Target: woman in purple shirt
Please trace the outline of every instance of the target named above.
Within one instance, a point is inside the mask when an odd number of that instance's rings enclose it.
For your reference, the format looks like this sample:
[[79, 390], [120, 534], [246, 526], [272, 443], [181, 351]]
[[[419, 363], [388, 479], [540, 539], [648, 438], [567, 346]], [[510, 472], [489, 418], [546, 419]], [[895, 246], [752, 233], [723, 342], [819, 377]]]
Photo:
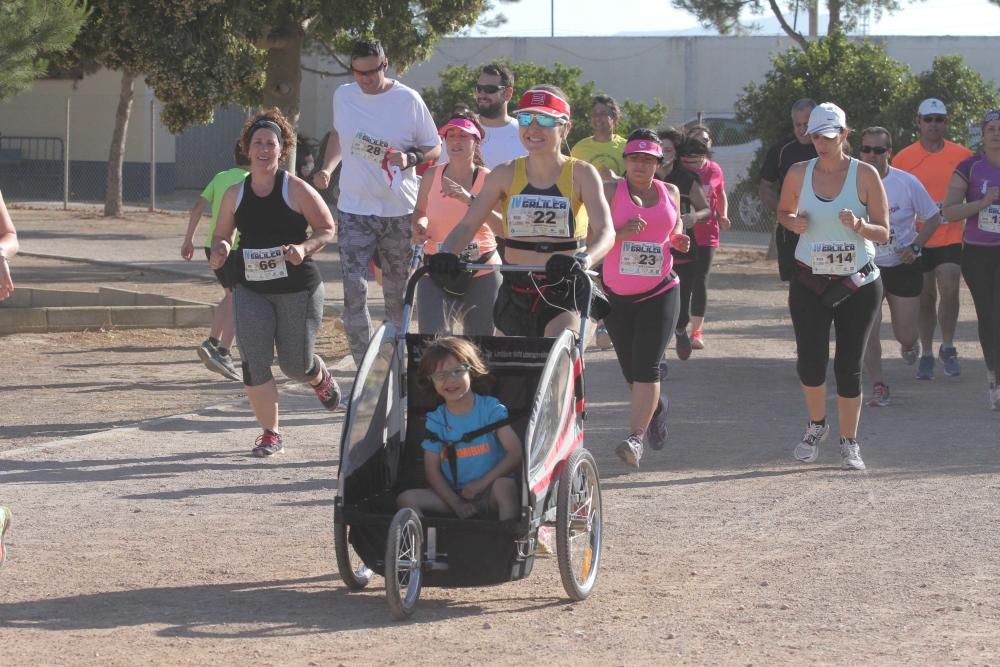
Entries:
[[982, 121], [983, 149], [981, 153], [964, 160], [955, 168], [942, 209], [944, 219], [951, 220], [966, 219], [961, 262], [962, 274], [970, 290], [977, 314], [979, 338], [987, 368], [988, 394], [992, 410], [1000, 410], [1000, 389], [997, 384], [997, 372], [1000, 361], [1000, 109], [987, 112]]

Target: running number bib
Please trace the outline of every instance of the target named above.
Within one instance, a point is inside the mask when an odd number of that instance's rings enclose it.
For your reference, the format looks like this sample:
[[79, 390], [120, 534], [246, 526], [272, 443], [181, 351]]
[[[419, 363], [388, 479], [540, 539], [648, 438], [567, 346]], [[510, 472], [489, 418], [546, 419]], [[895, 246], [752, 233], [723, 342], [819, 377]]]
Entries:
[[282, 246], [265, 249], [243, 249], [243, 255], [245, 266], [245, 276], [248, 281], [267, 281], [287, 277], [288, 273], [286, 263], [283, 257]]
[[812, 249], [812, 269], [814, 274], [826, 274], [843, 275], [855, 273], [858, 269], [857, 264], [857, 243], [853, 241], [846, 241], [842, 242], [814, 242]]
[[660, 244], [648, 242], [624, 241], [622, 244], [619, 267], [619, 272], [623, 275], [652, 276], [661, 276], [663, 267], [663, 248]]
[[360, 158], [371, 162], [381, 167], [382, 161], [385, 154], [391, 146], [385, 141], [371, 136], [360, 130], [354, 137], [352, 145], [352, 154]]
[[565, 197], [541, 195], [522, 195], [512, 195], [507, 212], [507, 225], [510, 236], [515, 238], [536, 236], [564, 238], [572, 238], [569, 219], [570, 209], [569, 199]]
[[876, 252], [878, 256], [884, 256], [894, 254], [895, 252], [897, 238], [895, 228], [891, 227], [889, 239], [886, 243], [876, 243], [875, 246]]
[[983, 231], [1000, 234], [1000, 205], [993, 204], [979, 211], [978, 224], [979, 229]]

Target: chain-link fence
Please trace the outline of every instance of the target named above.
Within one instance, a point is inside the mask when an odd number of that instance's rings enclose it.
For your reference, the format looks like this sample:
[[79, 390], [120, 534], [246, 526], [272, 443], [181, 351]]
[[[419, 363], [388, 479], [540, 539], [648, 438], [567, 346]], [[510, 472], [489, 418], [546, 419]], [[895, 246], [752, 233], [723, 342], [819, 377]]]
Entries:
[[[108, 179], [108, 161], [117, 96], [81, 95], [71, 97], [41, 94], [34, 96], [22, 106], [6, 109], [0, 124], [0, 186], [5, 200], [13, 202], [93, 203], [104, 202]], [[151, 205], [157, 193], [168, 194], [175, 190], [176, 170], [173, 140], [158, 123], [158, 105], [136, 99], [132, 107], [122, 169], [122, 191], [124, 202], [133, 205]], [[95, 120], [96, 114], [107, 115], [110, 108], [110, 118]], [[16, 117], [23, 114], [37, 116], [33, 118]]]
[[724, 173], [729, 206], [729, 217], [735, 231], [770, 232], [774, 224], [773, 212], [763, 209], [758, 194], [758, 179], [752, 175], [753, 166], [761, 147], [761, 140], [753, 135], [746, 123], [738, 120], [733, 112], [727, 112], [681, 109], [672, 109], [666, 124], [681, 129], [688, 129], [697, 125], [708, 127], [713, 140], [712, 159], [719, 164]]

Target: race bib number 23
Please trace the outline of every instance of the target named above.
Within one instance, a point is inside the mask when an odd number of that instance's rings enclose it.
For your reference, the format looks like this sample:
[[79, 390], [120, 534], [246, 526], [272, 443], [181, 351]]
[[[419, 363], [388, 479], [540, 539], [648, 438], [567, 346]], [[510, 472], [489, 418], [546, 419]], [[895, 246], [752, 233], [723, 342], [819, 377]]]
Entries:
[[663, 268], [663, 248], [661, 244], [648, 242], [624, 241], [621, 250], [619, 270], [622, 275], [652, 276], [661, 276]]

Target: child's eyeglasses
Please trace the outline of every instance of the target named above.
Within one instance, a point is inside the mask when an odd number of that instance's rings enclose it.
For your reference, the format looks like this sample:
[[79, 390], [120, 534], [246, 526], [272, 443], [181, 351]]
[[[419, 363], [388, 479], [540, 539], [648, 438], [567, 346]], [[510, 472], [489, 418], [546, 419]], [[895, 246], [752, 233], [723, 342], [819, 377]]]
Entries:
[[519, 125], [523, 127], [529, 127], [533, 120], [542, 128], [552, 128], [560, 125], [565, 124], [565, 120], [557, 117], [542, 114], [524, 113], [519, 113], [516, 117]]
[[469, 372], [470, 366], [464, 364], [448, 370], [431, 373], [429, 377], [435, 382], [443, 382], [449, 379], [457, 379], [462, 377]]
[[876, 155], [880, 155], [885, 154], [889, 149], [885, 147], [876, 146], [862, 145], [859, 150], [863, 153], [875, 153]]

